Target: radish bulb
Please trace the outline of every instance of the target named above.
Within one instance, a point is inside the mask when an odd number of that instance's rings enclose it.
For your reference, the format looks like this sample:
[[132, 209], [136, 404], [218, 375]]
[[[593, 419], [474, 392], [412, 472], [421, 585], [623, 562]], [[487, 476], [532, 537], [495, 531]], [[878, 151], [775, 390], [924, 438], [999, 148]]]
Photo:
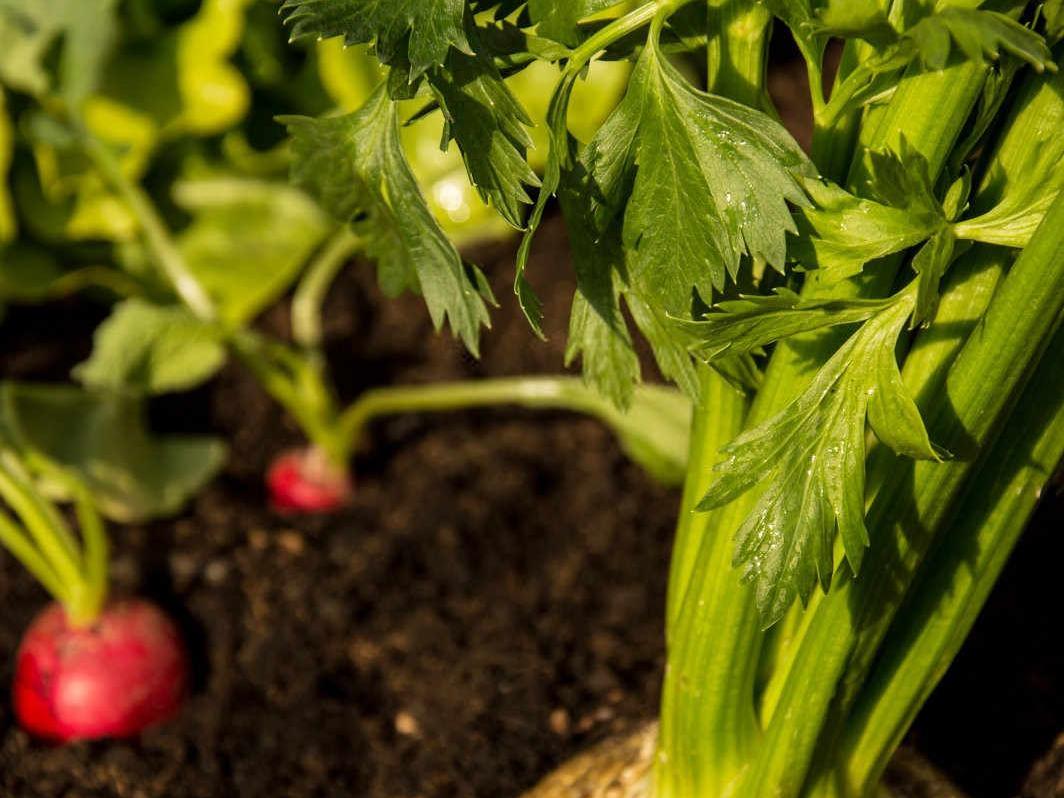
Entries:
[[55, 602], [38, 615], [27, 631], [18, 652], [14, 684], [14, 710], [22, 727], [36, 736], [56, 742], [130, 737], [175, 715], [182, 703], [188, 679], [187, 658], [176, 627], [156, 606], [138, 599], [109, 603], [91, 624], [71, 625], [66, 610]]
[[314, 447], [287, 450], [275, 459], [269, 468], [266, 479], [271, 506], [277, 511], [285, 513], [328, 513], [339, 509], [349, 503], [353, 494], [353, 488], [350, 476], [346, 471], [334, 465], [321, 449]]

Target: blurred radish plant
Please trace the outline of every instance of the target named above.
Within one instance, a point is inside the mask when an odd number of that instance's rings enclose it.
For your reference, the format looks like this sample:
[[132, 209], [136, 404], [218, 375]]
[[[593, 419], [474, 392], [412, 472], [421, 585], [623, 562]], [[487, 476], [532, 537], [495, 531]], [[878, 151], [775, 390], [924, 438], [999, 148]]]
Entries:
[[[148, 435], [139, 426], [145, 398], [193, 389], [217, 373], [231, 355], [241, 361], [296, 421], [312, 445], [280, 456], [266, 478], [274, 504], [283, 510], [328, 511], [346, 502], [352, 489], [347, 464], [369, 421], [383, 414], [513, 402], [591, 412], [616, 427], [628, 449], [667, 479], [678, 479], [684, 468], [675, 446], [657, 446], [658, 434], [684, 442], [687, 401], [669, 389], [646, 389], [639, 395], [649, 408], [666, 410], [666, 429], [638, 426], [576, 380], [537, 378], [395, 390], [380, 388], [345, 409], [331, 386], [323, 352], [322, 307], [336, 275], [357, 252], [378, 257], [383, 236], [405, 234], [396, 217], [352, 228], [328, 218], [328, 198], [314, 197], [284, 180], [290, 159], [283, 128], [271, 118], [280, 109], [317, 113], [362, 105], [385, 73], [364, 50], [324, 41], [298, 53], [287, 47], [274, 4], [248, 0], [117, 4], [109, 0], [43, 6], [33, 0], [0, 1], [0, 98], [0, 303], [37, 302], [84, 290], [114, 305], [96, 333], [91, 357], [73, 371], [86, 392], [10, 384], [9, 421], [27, 441], [83, 475], [113, 518], [131, 520], [173, 512], [219, 468], [222, 444], [215, 441], [183, 441], [179, 452], [152, 460], [136, 449]], [[403, 162], [392, 196], [418, 200], [402, 211], [436, 232], [429, 251], [380, 273], [382, 287], [390, 296], [409, 289], [425, 294], [437, 328], [443, 322], [436, 293], [448, 275], [415, 272], [449, 258], [445, 268], [480, 275], [459, 256], [443, 231], [460, 242], [496, 236], [520, 223], [508, 205], [495, 212], [477, 195], [456, 149], [440, 150], [444, 119], [434, 113], [395, 132], [395, 156]], [[590, 130], [612, 109], [628, 68], [617, 65], [599, 73], [604, 83], [586, 99], [583, 117]], [[257, 315], [291, 291], [291, 342], [268, 336], [252, 326]], [[555, 68], [543, 63], [514, 79], [533, 107], [544, 98]], [[62, 408], [64, 436], [56, 435], [48, 417]], [[478, 275], [478, 302], [492, 302], [486, 281]], [[402, 109], [413, 118], [424, 103], [411, 99]], [[524, 166], [526, 179], [535, 183], [535, 161]], [[100, 467], [99, 448], [109, 449], [109, 467]], [[462, 335], [475, 353], [475, 339]]]
[[[1064, 447], [1060, 323], [1064, 309], [1064, 87], [1051, 50], [1064, 31], [1062, 4], [965, 0], [578, 0], [286, 0], [281, 9], [297, 41], [337, 37], [348, 45], [371, 44], [388, 74], [360, 108], [343, 116], [285, 118], [293, 140], [293, 181], [364, 239], [386, 285], [419, 285], [436, 324], [445, 321], [474, 353], [491, 303], [480, 274], [461, 260], [417, 191], [399, 139], [407, 101], [418, 100], [425, 114], [440, 113], [481, 196], [524, 233], [514, 290], [535, 333], [544, 315], [527, 268], [533, 239], [550, 198], [557, 198], [567, 225], [578, 287], [572, 306], [569, 353], [581, 359], [586, 380], [623, 409], [641, 380], [629, 319], [649, 342], [661, 371], [691, 396], [696, 408], [669, 591], [668, 652], [657, 759], [650, 781], [627, 784], [630, 794], [667, 796], [870, 795], [907, 725], [957, 650]], [[765, 89], [766, 49], [773, 27], [789, 29], [808, 68], [814, 129], [811, 157], [781, 127]], [[523, 71], [548, 61], [561, 69], [546, 116], [550, 150], [540, 178], [528, 161], [531, 120], [511, 87]], [[590, 136], [572, 125], [577, 86], [595, 85], [594, 63], [631, 62], [625, 97]], [[828, 44], [843, 41], [838, 72], [826, 72]]]
[[[172, 716], [181, 707], [187, 682], [187, 658], [176, 626], [155, 606], [139, 600], [108, 601], [108, 543], [105, 528], [90, 492], [80, 479], [31, 448], [23, 448], [0, 424], [0, 545], [11, 553], [56, 600], [40, 614], [23, 637], [16, 659], [13, 698], [14, 712], [24, 728], [41, 737], [56, 741], [132, 736]], [[77, 534], [37, 487], [40, 480], [62, 485], [73, 501], [78, 530]]]

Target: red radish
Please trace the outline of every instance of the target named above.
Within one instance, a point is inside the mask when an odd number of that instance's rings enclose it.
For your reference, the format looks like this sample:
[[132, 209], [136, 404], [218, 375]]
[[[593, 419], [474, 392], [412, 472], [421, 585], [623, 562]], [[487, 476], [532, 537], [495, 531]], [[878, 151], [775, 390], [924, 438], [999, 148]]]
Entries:
[[92, 624], [80, 627], [70, 625], [64, 607], [54, 603], [39, 614], [25, 634], [17, 658], [14, 686], [14, 709], [22, 727], [36, 736], [57, 742], [130, 737], [174, 715], [182, 703], [187, 682], [187, 659], [176, 627], [157, 607], [144, 601], [129, 600], [110, 603]]
[[310, 447], [301, 449], [291, 449], [281, 454], [271, 465], [267, 474], [267, 484], [272, 507], [280, 512], [293, 513], [326, 513], [339, 509], [349, 502], [354, 492], [350, 477], [345, 471], [336, 467], [319, 448]]

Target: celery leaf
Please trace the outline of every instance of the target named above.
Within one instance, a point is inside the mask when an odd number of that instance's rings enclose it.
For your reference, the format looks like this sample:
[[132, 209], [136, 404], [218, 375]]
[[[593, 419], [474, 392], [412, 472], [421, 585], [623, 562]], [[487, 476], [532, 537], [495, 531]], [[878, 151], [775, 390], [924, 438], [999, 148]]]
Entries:
[[844, 279], [860, 272], [868, 262], [898, 252], [925, 241], [948, 223], [935, 196], [925, 159], [903, 142], [900, 155], [888, 150], [867, 153], [870, 178], [862, 187], [869, 198], [854, 195], [833, 184], [811, 179], [805, 181], [806, 190], [813, 200], [813, 207], [800, 210], [802, 235], [793, 242], [792, 251], [803, 266], [825, 270], [828, 280]]
[[444, 67], [429, 72], [429, 81], [445, 119], [444, 142], [456, 140], [472, 182], [484, 200], [489, 203], [514, 227], [521, 229], [523, 208], [531, 202], [525, 186], [538, 186], [539, 180], [527, 162], [526, 151], [533, 144], [527, 128], [533, 123], [506, 85], [492, 61], [484, 56], [471, 56], [452, 51]]
[[914, 307], [914, 297], [907, 293], [862, 325], [819, 371], [809, 386], [784, 411], [742, 434], [724, 448], [725, 458], [716, 468], [716, 478], [699, 507], [704, 510], [722, 506], [761, 484], [765, 488], [736, 534], [734, 564], [743, 567], [743, 578], [754, 585], [757, 606], [764, 626], [777, 622], [797, 597], [806, 604], [817, 581], [827, 591], [834, 571], [834, 544], [836, 533], [841, 537], [846, 559], [854, 572], [858, 571], [869, 539], [864, 521], [865, 494], [866, 419], [879, 439], [898, 453], [921, 459], [938, 459], [940, 455], [931, 444], [916, 405], [904, 388], [895, 356], [895, 344]]
[[815, 170], [792, 138], [779, 124], [745, 105], [698, 90], [671, 65], [652, 40], [638, 61], [618, 115], [632, 115], [637, 108], [639, 121], [634, 155], [637, 169], [624, 216], [623, 237], [628, 254], [629, 282], [641, 296], [671, 313], [682, 314], [689, 308], [693, 288], [706, 300], [725, 285], [727, 275], [736, 276], [742, 255], [761, 258], [782, 271], [786, 252], [785, 233], [796, 230], [787, 204], [806, 205], [805, 196], [794, 173], [813, 174]]
[[484, 294], [476, 272], [467, 267], [432, 215], [407, 162], [400, 143], [396, 107], [381, 86], [361, 110], [344, 116], [318, 119], [292, 117], [282, 118], [293, 138], [293, 181], [318, 199], [327, 210], [365, 239], [367, 254], [376, 260], [382, 284], [391, 295], [409, 289], [421, 290], [437, 330], [447, 321], [472, 353], [479, 353], [479, 328], [490, 325]]
[[292, 26], [292, 39], [343, 37], [346, 45], [374, 43], [378, 57], [384, 64], [410, 64], [410, 78], [419, 76], [430, 67], [442, 65], [452, 47], [462, 52], [471, 53], [465, 29], [466, 0], [285, 0], [281, 12]]
[[756, 353], [769, 344], [787, 337], [828, 327], [865, 321], [892, 304], [893, 300], [848, 300], [828, 298], [804, 298], [793, 291], [780, 287], [772, 295], [744, 295], [737, 299], [719, 302], [699, 320], [693, 321], [678, 319], [672, 321], [692, 340], [689, 348], [700, 357], [711, 362], [729, 355]]

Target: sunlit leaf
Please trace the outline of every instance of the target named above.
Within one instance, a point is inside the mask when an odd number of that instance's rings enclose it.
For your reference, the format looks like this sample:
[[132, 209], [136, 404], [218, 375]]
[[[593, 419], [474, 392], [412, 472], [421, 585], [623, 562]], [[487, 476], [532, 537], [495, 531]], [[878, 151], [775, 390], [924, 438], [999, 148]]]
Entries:
[[120, 303], [95, 333], [93, 352], [88, 360], [76, 367], [73, 375], [90, 388], [138, 394], [155, 394], [186, 390], [208, 379], [224, 364], [227, 354], [220, 328], [199, 320], [183, 307], [154, 305], [138, 298]]
[[244, 325], [277, 299], [291, 284], [314, 251], [333, 227], [333, 223], [310, 197], [288, 184], [237, 178], [218, 177], [176, 183], [173, 197], [181, 207], [193, 215], [192, 224], [181, 232], [177, 242], [188, 266], [215, 302], [222, 321], [234, 327]]

